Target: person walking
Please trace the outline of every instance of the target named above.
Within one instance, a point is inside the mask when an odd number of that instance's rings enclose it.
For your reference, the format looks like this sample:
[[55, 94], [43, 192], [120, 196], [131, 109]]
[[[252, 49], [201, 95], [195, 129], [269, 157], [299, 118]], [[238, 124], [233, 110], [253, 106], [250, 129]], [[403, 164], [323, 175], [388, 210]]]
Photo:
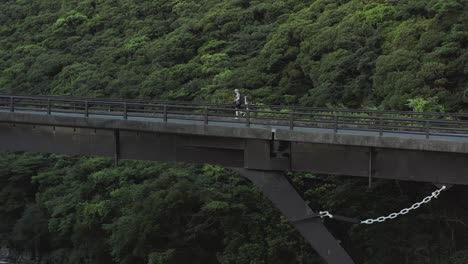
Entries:
[[234, 90], [235, 94], [235, 100], [234, 98], [235, 107], [235, 119], [238, 119], [240, 113], [241, 105], [241, 95], [238, 88]]
[[235, 110], [236, 108], [235, 115], [235, 119], [239, 119], [238, 118], [240, 115], [245, 116], [245, 113], [241, 111], [243, 105], [247, 106], [248, 108], [248, 104], [247, 97], [242, 95], [239, 90], [240, 89], [236, 89], [234, 90], [235, 94], [235, 101], [234, 99], [235, 105]]

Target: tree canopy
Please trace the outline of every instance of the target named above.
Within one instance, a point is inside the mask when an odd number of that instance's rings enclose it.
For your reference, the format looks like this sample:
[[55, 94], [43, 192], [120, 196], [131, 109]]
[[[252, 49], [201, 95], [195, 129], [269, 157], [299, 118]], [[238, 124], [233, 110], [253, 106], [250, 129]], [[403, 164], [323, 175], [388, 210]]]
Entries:
[[449, 111], [465, 111], [468, 104], [467, 52], [468, 34], [468, 3], [464, 0], [402, 0], [396, 1], [374, 0], [293, 0], [251, 0], [152, 1], [132, 0], [119, 1], [109, 0], [58, 1], [18, 1], [6, 0], [1, 5], [0, 24], [0, 92], [15, 93], [67, 95], [209, 101], [213, 102], [230, 101], [233, 87], [244, 89], [258, 102], [273, 104], [298, 104], [318, 106], [375, 107], [389, 109], [408, 109], [407, 101], [416, 97], [434, 98]]

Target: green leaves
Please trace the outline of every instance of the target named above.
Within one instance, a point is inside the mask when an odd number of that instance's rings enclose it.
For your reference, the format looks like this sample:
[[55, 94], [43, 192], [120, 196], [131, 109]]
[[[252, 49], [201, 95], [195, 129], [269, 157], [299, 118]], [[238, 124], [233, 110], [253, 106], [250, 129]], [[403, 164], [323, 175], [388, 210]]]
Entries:
[[152, 253], [149, 255], [148, 264], [165, 264], [176, 263], [170, 260], [174, 259], [175, 251], [174, 249], [170, 249], [163, 252], [156, 252]]
[[[67, 35], [77, 33], [86, 33], [86, 23], [88, 19], [87, 16], [75, 11], [73, 11], [58, 19], [55, 22], [52, 26], [52, 32], [55, 34], [63, 35]], [[81, 25], [85, 25], [85, 27], [80, 27]]]
[[[134, 161], [123, 161], [115, 168], [111, 160], [70, 157], [15, 154], [0, 155], [0, 214], [0, 238], [18, 252], [32, 251], [44, 261], [69, 264], [82, 263], [214, 263], [321, 263], [310, 247], [256, 188], [232, 172], [216, 166], [194, 166]], [[466, 199], [466, 190], [454, 187], [434, 202], [408, 215], [380, 225], [350, 227], [348, 223], [326, 222], [358, 261], [365, 263], [394, 263], [403, 257], [414, 263], [423, 263], [440, 257], [440, 264], [462, 263], [466, 256], [462, 246], [467, 230], [463, 223], [466, 219], [464, 209], [452, 201]], [[418, 201], [433, 190], [433, 186], [416, 183], [398, 183], [387, 181], [375, 181], [372, 189], [367, 189], [367, 180], [351, 180], [332, 176], [322, 177], [306, 174], [290, 174], [291, 179], [314, 210], [327, 210], [340, 215], [362, 218], [384, 215], [408, 206], [412, 201]], [[429, 99], [415, 98], [409, 107], [428, 107]]]
[[229, 58], [227, 54], [223, 53], [216, 53], [214, 54], [208, 54], [204, 55], [200, 58], [202, 66], [201, 71], [206, 74], [216, 74], [221, 72], [225, 70], [225, 69], [228, 65]]
[[0, 82], [2, 91], [7, 92], [105, 97], [146, 97], [177, 100], [193, 100], [226, 103], [232, 97], [226, 92], [235, 88], [245, 89], [255, 102], [269, 104], [290, 104], [342, 106], [355, 108], [367, 106], [408, 110], [406, 103], [409, 98], [437, 96], [449, 111], [459, 111], [465, 107], [466, 72], [463, 64], [467, 22], [462, 12], [466, 4], [463, 0], [438, 1], [402, 0], [394, 6], [380, 1], [338, 1], [318, 0], [311, 3], [303, 1], [196, 1], [125, 1], [121, 2], [105, 1], [97, 2], [89, 0], [57, 6], [49, 2], [35, 3], [31, 6], [20, 2], [4, 4], [5, 9], [22, 15], [2, 17], [7, 23], [0, 28], [3, 37], [0, 43]]
[[[238, 176], [220, 167], [208, 165], [199, 167], [171, 164], [131, 161], [122, 161], [119, 167], [113, 167], [111, 160], [98, 158], [78, 158], [58, 156], [39, 156], [15, 154], [0, 155], [0, 180], [4, 183], [0, 189], [1, 205], [0, 233], [3, 241], [8, 241], [19, 253], [31, 249], [46, 262], [67, 264], [84, 263], [186, 263], [246, 263], [253, 259], [259, 263], [294, 263], [295, 259], [310, 258], [310, 248], [298, 250], [298, 245], [303, 245], [297, 233], [293, 232], [292, 228], [252, 185]], [[33, 183], [34, 189], [28, 189]]]
[[444, 107], [441, 105], [437, 104], [438, 97], [434, 97], [426, 99], [419, 97], [417, 97], [412, 99], [408, 99], [408, 104], [407, 104], [413, 111], [418, 112], [444, 112]]

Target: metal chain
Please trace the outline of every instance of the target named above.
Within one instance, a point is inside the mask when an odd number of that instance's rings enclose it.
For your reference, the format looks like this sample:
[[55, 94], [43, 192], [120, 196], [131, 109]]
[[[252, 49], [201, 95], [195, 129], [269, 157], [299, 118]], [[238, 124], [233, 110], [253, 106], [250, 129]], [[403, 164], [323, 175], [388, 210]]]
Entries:
[[329, 217], [329, 218], [333, 218], [333, 215], [331, 214], [327, 211], [320, 211], [319, 214], [320, 218]]
[[[444, 185], [439, 189], [433, 192], [428, 196], [424, 198], [421, 202], [418, 202], [412, 205], [411, 207], [402, 209], [398, 213], [394, 213], [390, 214], [387, 216], [383, 216], [373, 219], [368, 219], [361, 221], [360, 220], [360, 224], [366, 224], [368, 225], [376, 223], [376, 222], [381, 223], [389, 219], [394, 219], [398, 217], [399, 216], [404, 215], [408, 213], [413, 210], [417, 209], [422, 205], [428, 203], [433, 199], [438, 198], [438, 197], [442, 191], [446, 190], [446, 186]], [[328, 217], [329, 218], [334, 218], [334, 214], [333, 216], [329, 211], [320, 211], [318, 215], [322, 218]]]

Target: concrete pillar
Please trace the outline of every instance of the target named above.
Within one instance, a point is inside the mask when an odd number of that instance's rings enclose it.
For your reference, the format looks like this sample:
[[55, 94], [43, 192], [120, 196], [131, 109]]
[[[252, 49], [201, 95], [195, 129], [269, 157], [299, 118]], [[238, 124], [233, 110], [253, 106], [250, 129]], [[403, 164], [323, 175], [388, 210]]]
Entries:
[[290, 183], [282, 172], [253, 170], [232, 168], [236, 172], [252, 181], [274, 205], [302, 235], [323, 259], [329, 264], [355, 264], [351, 258], [327, 229], [323, 224], [321, 218], [314, 212], [310, 208]]

